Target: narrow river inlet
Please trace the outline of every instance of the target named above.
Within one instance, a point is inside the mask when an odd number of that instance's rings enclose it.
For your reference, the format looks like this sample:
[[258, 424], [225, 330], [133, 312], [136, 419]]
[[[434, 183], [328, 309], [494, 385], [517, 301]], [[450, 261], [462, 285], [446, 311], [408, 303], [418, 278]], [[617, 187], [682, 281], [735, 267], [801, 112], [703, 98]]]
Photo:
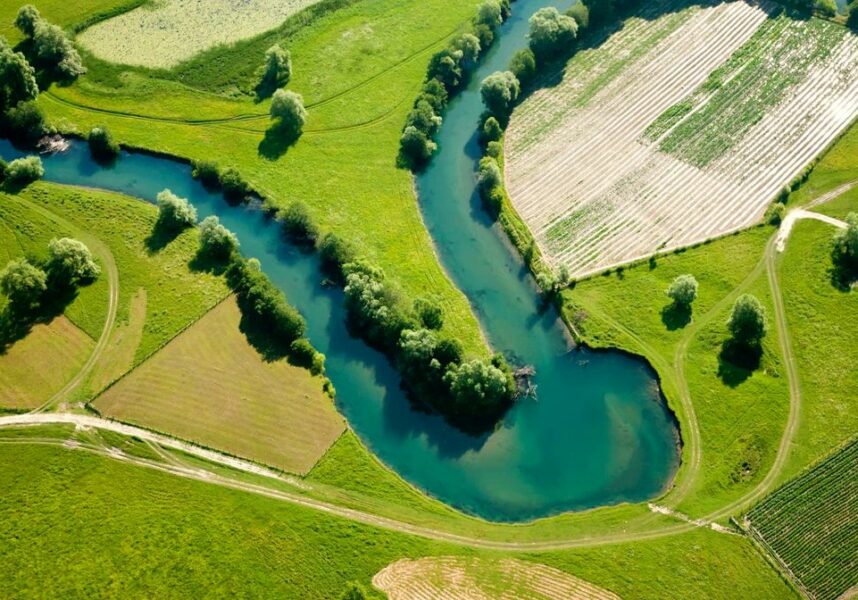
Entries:
[[[465, 512], [495, 521], [524, 521], [561, 512], [627, 501], [642, 501], [660, 493], [678, 467], [677, 431], [650, 366], [621, 352], [598, 352], [571, 348], [564, 327], [553, 309], [542, 312], [532, 279], [478, 204], [474, 174], [479, 153], [474, 134], [481, 107], [479, 82], [491, 72], [505, 69], [513, 52], [526, 45], [527, 19], [538, 8], [554, 4], [546, 0], [520, 0], [513, 4], [514, 12], [466, 90], [450, 103], [439, 137], [439, 150], [430, 167], [417, 178], [420, 207], [440, 258], [452, 280], [467, 296], [493, 348], [504, 353], [513, 364], [535, 366], [537, 397], [519, 400], [494, 431], [475, 438], [450, 427], [438, 416], [415, 411], [399, 387], [399, 377], [384, 357], [347, 334], [341, 291], [323, 287], [317, 257], [289, 246], [281, 237], [281, 228], [253, 207], [233, 207], [191, 178], [191, 167], [181, 162], [125, 151], [116, 163], [106, 168], [93, 163], [85, 144], [75, 142], [66, 153], [45, 157], [46, 180], [113, 190], [154, 202], [157, 193], [166, 188], [194, 203], [201, 219], [214, 214], [239, 237], [243, 255], [259, 259], [264, 271], [306, 318], [310, 340], [327, 358], [327, 372], [337, 390], [337, 406], [361, 440], [385, 463], [413, 485]], [[25, 154], [0, 140], [0, 153], [7, 161]]]

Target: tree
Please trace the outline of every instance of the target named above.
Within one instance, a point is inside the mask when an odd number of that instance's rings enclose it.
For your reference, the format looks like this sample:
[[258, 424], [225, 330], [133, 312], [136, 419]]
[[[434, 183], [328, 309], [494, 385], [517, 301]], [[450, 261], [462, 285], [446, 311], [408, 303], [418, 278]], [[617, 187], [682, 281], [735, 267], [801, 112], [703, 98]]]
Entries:
[[848, 13], [847, 26], [853, 29], [858, 29], [858, 0], [853, 0], [848, 6]]
[[269, 48], [266, 52], [259, 83], [257, 89], [261, 95], [267, 95], [272, 90], [285, 86], [291, 78], [292, 70], [292, 65], [290, 52], [282, 48], [278, 43]]
[[219, 174], [219, 181], [226, 197], [231, 200], [243, 200], [250, 192], [250, 186], [242, 177], [239, 171], [234, 167], [227, 167]]
[[95, 261], [89, 248], [81, 241], [70, 238], [54, 238], [49, 243], [49, 270], [52, 276], [58, 278], [62, 281], [69, 284], [76, 284], [83, 281], [93, 281], [100, 273], [100, 268]]
[[278, 89], [273, 96], [270, 110], [271, 118], [279, 120], [279, 128], [291, 135], [296, 136], [300, 135], [307, 118], [307, 112], [304, 106], [302, 96], [294, 92], [282, 89]]
[[518, 80], [511, 71], [495, 72], [484, 79], [481, 86], [481, 94], [483, 102], [491, 114], [501, 121], [505, 122], [511, 111], [513, 105], [520, 93], [520, 85]]
[[109, 131], [106, 127], [94, 127], [90, 132], [87, 139], [91, 153], [96, 160], [106, 161], [110, 161], [116, 158], [120, 153], [120, 146], [113, 138]]
[[454, 40], [453, 47], [462, 52], [462, 64], [465, 69], [471, 69], [476, 63], [481, 51], [481, 46], [479, 38], [472, 34], [468, 33], [464, 33]]
[[319, 245], [319, 252], [322, 268], [329, 274], [341, 282], [344, 278], [344, 274], [343, 267], [347, 264], [354, 261], [356, 256], [354, 249], [350, 244], [343, 240], [333, 233], [327, 233], [322, 239]]
[[529, 19], [530, 28], [529, 41], [530, 47], [539, 60], [544, 60], [552, 58], [562, 51], [569, 48], [576, 38], [578, 26], [574, 18], [561, 14], [555, 7], [547, 7], [539, 10]]
[[21, 7], [17, 14], [14, 24], [22, 33], [27, 38], [33, 38], [35, 34], [37, 24], [42, 20], [39, 12], [34, 5], [28, 4]]
[[847, 228], [838, 231], [833, 238], [832, 258], [834, 265], [850, 274], [858, 273], [858, 213], [849, 213], [846, 218]]
[[417, 298], [414, 302], [415, 311], [421, 323], [425, 328], [433, 330], [439, 330], [443, 327], [444, 317], [442, 308], [435, 300], [424, 298]]
[[9, 262], [5, 268], [0, 274], [0, 289], [7, 296], [12, 307], [17, 310], [29, 311], [37, 307], [47, 289], [47, 275], [43, 270], [31, 264], [24, 257]]
[[187, 199], [179, 197], [172, 193], [170, 189], [165, 189], [157, 195], [157, 202], [159, 211], [159, 215], [157, 225], [170, 230], [179, 230], [196, 224], [197, 220], [197, 212], [195, 208]]
[[209, 216], [202, 221], [200, 225], [200, 252], [214, 259], [223, 260], [229, 259], [239, 249], [239, 243], [235, 235], [220, 223], [218, 217], [214, 216]]
[[13, 51], [4, 37], [0, 36], [0, 111], [4, 112], [10, 108], [15, 107], [18, 103], [33, 100], [38, 96], [38, 87], [34, 70], [22, 53]]
[[319, 233], [318, 226], [313, 222], [306, 204], [299, 202], [293, 202], [284, 209], [280, 214], [283, 225], [284, 231], [289, 238], [295, 241], [312, 246], [315, 246]]
[[30, 156], [17, 159], [9, 163], [6, 169], [6, 181], [18, 185], [34, 181], [44, 176], [44, 168], [40, 157], [36, 156]]
[[579, 32], [585, 29], [589, 26], [590, 17], [589, 13], [590, 13], [588, 6], [580, 0], [565, 12], [566, 14], [574, 19], [578, 27], [578, 32]]
[[500, 185], [502, 179], [500, 169], [496, 160], [490, 157], [485, 157], [480, 160], [478, 179], [481, 191], [485, 194], [489, 193]]
[[533, 51], [529, 48], [525, 48], [520, 50], [512, 57], [509, 68], [519, 81], [522, 86], [527, 86], [532, 82], [536, 74], [536, 60]]
[[423, 132], [412, 126], [406, 126], [400, 139], [400, 154], [409, 166], [416, 168], [421, 166], [427, 162], [438, 146]]
[[430, 78], [424, 85], [420, 95], [415, 102], [415, 106], [420, 100], [424, 100], [429, 103], [435, 113], [440, 114], [446, 106], [448, 101], [449, 95], [446, 88], [438, 79]]
[[500, 3], [496, 0], [485, 0], [478, 8], [475, 23], [485, 25], [495, 32], [502, 23], [502, 9]]
[[213, 161], [199, 160], [192, 161], [192, 178], [200, 180], [205, 188], [214, 189], [221, 185], [220, 179], [220, 175], [217, 163]]
[[40, 19], [36, 24], [33, 39], [34, 48], [38, 61], [56, 70], [59, 75], [68, 78], [74, 78], [86, 73], [80, 56], [63, 30], [59, 27]]
[[732, 312], [727, 324], [732, 337], [737, 342], [746, 346], [758, 346], [767, 332], [767, 324], [766, 311], [760, 302], [754, 295], [744, 294], [737, 299], [733, 307]]
[[444, 381], [448, 384], [454, 405], [453, 409], [457, 414], [480, 417], [496, 410], [511, 399], [512, 393], [507, 375], [500, 369], [481, 360], [475, 359], [449, 368], [444, 376]]
[[438, 129], [442, 122], [442, 118], [436, 114], [434, 109], [428, 101], [421, 99], [417, 102], [406, 118], [405, 128], [412, 126], [423, 133], [428, 137], [434, 134]]
[[40, 107], [33, 101], [22, 101], [15, 106], [7, 110], [2, 120], [8, 136], [14, 139], [26, 142], [32, 142], [38, 139], [45, 133], [46, 129], [44, 121], [44, 115]]
[[698, 282], [691, 274], [684, 274], [676, 277], [666, 291], [667, 296], [671, 298], [676, 306], [686, 309], [688, 309], [697, 297], [698, 289]]
[[485, 122], [480, 131], [480, 138], [483, 143], [486, 144], [493, 142], [499, 141], [503, 135], [503, 131], [497, 119], [490, 116]]
[[460, 85], [463, 73], [462, 64], [464, 53], [460, 50], [451, 48], [447, 48], [435, 54], [430, 61], [427, 71], [427, 76], [429, 79], [434, 78], [441, 82], [445, 87], [448, 92], [456, 88]]

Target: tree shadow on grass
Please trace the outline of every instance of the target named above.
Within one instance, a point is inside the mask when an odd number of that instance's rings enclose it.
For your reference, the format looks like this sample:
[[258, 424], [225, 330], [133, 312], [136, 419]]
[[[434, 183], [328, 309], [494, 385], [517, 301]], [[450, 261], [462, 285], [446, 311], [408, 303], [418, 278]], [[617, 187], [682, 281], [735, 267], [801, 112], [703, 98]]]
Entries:
[[53, 283], [39, 305], [34, 308], [23, 308], [7, 305], [0, 313], [0, 355], [6, 354], [13, 345], [28, 335], [34, 326], [38, 324], [48, 324], [55, 318], [63, 314], [66, 308], [74, 301], [78, 294], [77, 288], [72, 285], [64, 285]]
[[853, 269], [843, 265], [839, 265], [835, 263], [829, 269], [829, 274], [831, 285], [841, 292], [849, 293], [854, 286], [858, 285], [858, 269]]
[[290, 344], [272, 334], [272, 329], [266, 323], [252, 315], [246, 308], [241, 306], [241, 300], [239, 304], [242, 314], [239, 329], [253, 348], [258, 352], [265, 362], [274, 362], [287, 358], [290, 352]]
[[276, 160], [283, 156], [298, 141], [302, 132], [276, 124], [266, 131], [263, 139], [258, 146], [258, 152], [260, 156], [272, 161]]
[[749, 345], [741, 343], [733, 339], [727, 339], [722, 345], [718, 358], [719, 365], [718, 376], [729, 387], [734, 388], [746, 381], [759, 368], [762, 357], [762, 347], [758, 345]]
[[684, 328], [691, 322], [692, 309], [689, 307], [681, 305], [671, 302], [662, 308], [661, 313], [661, 319], [667, 330], [672, 331]]
[[156, 223], [151, 232], [145, 241], [147, 250], [150, 255], [156, 254], [163, 249], [178, 237], [182, 230], [174, 227], [170, 227], [166, 225], [159, 219]]
[[192, 259], [188, 262], [188, 266], [192, 271], [209, 273], [218, 276], [223, 275], [226, 271], [230, 264], [230, 258], [217, 255], [199, 250]]

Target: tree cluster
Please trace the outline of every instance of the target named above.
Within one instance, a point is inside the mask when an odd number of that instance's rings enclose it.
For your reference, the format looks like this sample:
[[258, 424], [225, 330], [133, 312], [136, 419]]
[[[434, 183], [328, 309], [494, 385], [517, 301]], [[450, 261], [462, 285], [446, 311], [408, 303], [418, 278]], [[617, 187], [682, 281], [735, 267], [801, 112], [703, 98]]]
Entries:
[[117, 158], [120, 153], [120, 146], [114, 139], [106, 127], [101, 126], [92, 128], [87, 138], [91, 154], [98, 161], [108, 162]]
[[58, 76], [65, 79], [73, 79], [85, 73], [86, 69], [83, 65], [81, 57], [64, 31], [59, 27], [48, 22], [41, 17], [37, 9], [31, 5], [24, 5], [19, 11], [15, 21], [16, 26], [31, 44], [34, 62], [39, 66], [52, 71]]
[[192, 162], [192, 177], [202, 182], [204, 186], [210, 189], [221, 189], [227, 199], [233, 202], [242, 202], [253, 192], [250, 186], [235, 167], [230, 166], [221, 170], [214, 161], [201, 160]]

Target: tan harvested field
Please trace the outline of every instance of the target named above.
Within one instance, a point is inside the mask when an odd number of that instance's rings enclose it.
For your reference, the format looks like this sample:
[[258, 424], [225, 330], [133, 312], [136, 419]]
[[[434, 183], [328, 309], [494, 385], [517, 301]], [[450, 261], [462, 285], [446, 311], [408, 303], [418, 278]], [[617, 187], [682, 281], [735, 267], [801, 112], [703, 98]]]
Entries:
[[227, 44], [251, 37], [277, 27], [291, 15], [320, 0], [157, 0], [151, 5], [146, 5], [95, 25], [77, 37], [80, 44], [99, 58], [119, 63], [154, 68], [170, 68], [204, 50], [218, 45]]
[[506, 186], [514, 206], [534, 234], [547, 259], [555, 266], [564, 265], [578, 278], [658, 252], [686, 246], [750, 226], [759, 221], [773, 197], [858, 116], [858, 36], [840, 26], [816, 19], [801, 21], [777, 14], [777, 7], [736, 1], [678, 11], [669, 5], [652, 6], [645, 18], [634, 18], [598, 48], [581, 51], [568, 63], [562, 82], [534, 93], [515, 111], [506, 138]]
[[390, 600], [618, 600], [617, 595], [551, 567], [514, 559], [491, 561], [483, 559], [456, 557], [430, 557], [413, 560], [402, 559], [389, 565], [373, 577], [373, 585], [387, 594]]
[[95, 400], [94, 405], [104, 415], [165, 433], [297, 474], [307, 473], [344, 430], [344, 422], [329, 398], [322, 393], [322, 381], [302, 368], [294, 367], [283, 361], [266, 363], [239, 330], [240, 313], [234, 299], [230, 297]]
[[39, 324], [33, 327], [28, 335], [11, 346], [5, 354], [0, 355], [0, 407], [11, 409], [26, 409], [38, 407], [64, 386], [81, 368], [94, 348], [95, 342], [63, 315], [46, 324]]

